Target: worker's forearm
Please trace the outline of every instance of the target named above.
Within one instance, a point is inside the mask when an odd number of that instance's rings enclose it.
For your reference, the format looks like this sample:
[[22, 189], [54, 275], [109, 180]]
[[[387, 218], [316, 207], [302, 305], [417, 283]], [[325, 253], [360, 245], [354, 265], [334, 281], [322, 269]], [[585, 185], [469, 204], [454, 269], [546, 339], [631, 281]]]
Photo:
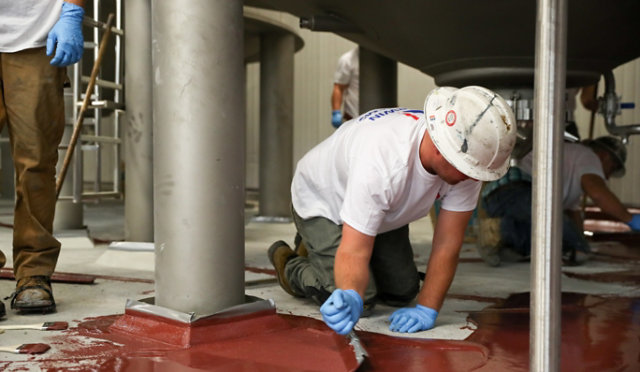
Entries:
[[432, 252], [427, 268], [425, 280], [417, 299], [418, 303], [422, 305], [433, 309], [439, 311], [444, 301], [445, 296], [450, 286], [456, 271], [458, 260], [458, 250], [452, 249], [440, 249]]
[[595, 204], [600, 207], [603, 212], [613, 217], [622, 222], [627, 223], [632, 220], [632, 215], [621, 202], [614, 194], [610, 193], [610, 195], [601, 195], [596, 199], [592, 198]]
[[359, 293], [363, 299], [369, 279], [369, 263], [370, 255], [365, 254], [359, 254], [356, 252], [340, 247], [336, 254], [334, 269], [336, 288], [345, 289], [352, 289]]
[[618, 198], [607, 186], [605, 182], [601, 177], [591, 174], [582, 175], [581, 182], [582, 188], [592, 201], [605, 213], [615, 218], [620, 221], [627, 223], [632, 219], [632, 216]]
[[331, 100], [331, 104], [332, 110], [340, 110], [342, 105], [343, 92], [340, 86], [334, 83], [334, 87], [332, 93]]

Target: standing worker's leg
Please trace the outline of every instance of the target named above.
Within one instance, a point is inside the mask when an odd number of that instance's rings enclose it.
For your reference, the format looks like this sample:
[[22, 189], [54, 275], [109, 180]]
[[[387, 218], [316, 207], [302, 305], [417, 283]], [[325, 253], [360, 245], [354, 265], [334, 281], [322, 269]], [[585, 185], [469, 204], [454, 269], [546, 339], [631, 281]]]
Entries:
[[63, 85], [66, 74], [65, 69], [51, 66], [43, 48], [37, 48], [10, 54], [2, 54], [2, 77], [4, 101], [16, 175], [16, 202], [14, 220], [14, 233], [13, 248], [15, 277], [18, 282], [16, 292], [12, 305], [20, 311], [50, 311], [55, 309], [49, 278], [54, 271], [61, 245], [52, 235], [52, 229], [56, 199], [55, 186], [55, 168], [58, 156], [58, 148], [64, 129], [64, 112]]
[[406, 225], [401, 228], [377, 235], [375, 241], [371, 261], [371, 267], [377, 290], [377, 298], [387, 304], [394, 306], [403, 306], [412, 301], [419, 292], [419, 275], [413, 257], [413, 251], [409, 239], [409, 226]]

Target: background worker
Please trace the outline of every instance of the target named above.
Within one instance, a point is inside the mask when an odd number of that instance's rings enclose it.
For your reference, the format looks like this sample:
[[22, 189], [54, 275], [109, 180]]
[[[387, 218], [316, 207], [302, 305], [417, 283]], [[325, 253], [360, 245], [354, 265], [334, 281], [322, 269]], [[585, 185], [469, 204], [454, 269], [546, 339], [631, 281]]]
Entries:
[[[63, 85], [67, 77], [65, 66], [75, 63], [81, 58], [83, 51], [82, 23], [84, 12], [82, 0], [21, 0], [0, 2], [0, 85], [2, 92], [0, 100], [0, 128], [6, 124], [8, 129], [16, 177], [16, 200], [14, 216], [13, 253], [13, 267], [17, 285], [11, 301], [11, 306], [21, 312], [50, 312], [56, 309], [50, 282], [50, 277], [55, 268], [61, 245], [52, 235], [54, 212], [56, 200], [55, 179], [58, 148], [64, 131], [65, 117], [63, 94]], [[0, 267], [6, 263], [6, 257], [0, 251]]]
[[[575, 251], [589, 252], [589, 247], [583, 233], [583, 221], [581, 213], [582, 194], [586, 194], [603, 212], [628, 225], [633, 231], [640, 231], [640, 215], [630, 213], [605, 183], [609, 177], [622, 177], [625, 172], [626, 150], [623, 143], [616, 137], [605, 136], [592, 140], [587, 140], [582, 143], [564, 143], [563, 172], [563, 251], [566, 259], [575, 260]], [[529, 258], [531, 248], [531, 188], [532, 152], [523, 157], [518, 167], [511, 168], [506, 176], [499, 180], [487, 185], [483, 191], [482, 202], [488, 216], [499, 219], [499, 239], [494, 240], [494, 247], [478, 247], [485, 262], [492, 266], [498, 265], [501, 258], [516, 252], [515, 258]]]
[[[340, 334], [348, 334], [361, 316], [364, 304], [372, 307], [376, 299], [394, 306], [405, 306], [417, 296], [417, 306], [400, 309], [392, 314], [390, 330], [400, 332], [414, 332], [432, 328], [454, 276], [466, 226], [476, 205], [482, 180], [496, 180], [506, 172], [515, 140], [516, 129], [512, 111], [501, 97], [484, 88], [472, 86], [459, 89], [444, 87], [433, 90], [426, 99], [424, 111], [398, 108], [373, 110], [341, 126], [335, 133], [308, 152], [298, 163], [292, 184], [292, 212], [298, 235], [297, 253], [282, 241], [275, 242], [267, 251], [283, 290], [294, 296], [310, 298], [322, 305], [320, 310], [327, 325]], [[436, 198], [442, 200], [442, 209], [434, 231], [432, 249], [421, 291], [407, 224], [427, 215]]]
[[[336, 129], [345, 121], [347, 121], [358, 116], [359, 110], [359, 50], [357, 47], [344, 54], [339, 58], [337, 68], [334, 74], [334, 83], [331, 97], [332, 115], [332, 124]], [[344, 115], [341, 109], [342, 107], [344, 111]]]

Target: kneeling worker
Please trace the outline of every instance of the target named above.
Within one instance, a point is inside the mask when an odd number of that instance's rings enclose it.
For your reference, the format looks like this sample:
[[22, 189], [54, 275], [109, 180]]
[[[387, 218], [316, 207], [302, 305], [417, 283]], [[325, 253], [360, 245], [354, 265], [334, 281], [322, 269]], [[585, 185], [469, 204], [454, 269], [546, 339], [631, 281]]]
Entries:
[[[432, 328], [454, 276], [466, 226], [476, 205], [482, 181], [496, 180], [506, 173], [515, 140], [516, 128], [512, 110], [500, 96], [485, 88], [472, 86], [459, 89], [444, 87], [435, 89], [426, 98], [424, 111], [395, 108], [372, 110], [344, 124], [332, 135], [312, 149], [298, 162], [292, 183], [292, 212], [297, 231], [295, 252], [283, 241], [274, 242], [268, 252], [282, 288], [293, 296], [311, 298], [318, 303], [325, 323], [339, 334], [348, 334], [362, 315], [363, 307], [371, 308], [377, 299], [394, 306], [405, 306], [417, 296], [417, 306], [399, 309], [392, 314], [390, 329], [397, 332], [414, 332]], [[408, 224], [427, 215], [434, 201], [439, 198], [442, 206], [434, 233], [431, 253], [422, 290], [410, 242]]]
[[[582, 143], [563, 143], [563, 172], [563, 250], [566, 261], [575, 261], [575, 251], [589, 252], [589, 247], [583, 233], [580, 202], [584, 193], [604, 212], [616, 219], [627, 224], [633, 231], [640, 231], [640, 214], [632, 215], [606, 185], [606, 181], [611, 177], [621, 177], [625, 174], [626, 147], [617, 137], [605, 136], [592, 140], [587, 140]], [[517, 167], [512, 167], [504, 177], [487, 185], [482, 193], [482, 204], [489, 217], [494, 217], [480, 223], [482, 231], [492, 230], [497, 231], [499, 236], [480, 240], [479, 251], [486, 263], [492, 266], [497, 266], [503, 257], [529, 258], [531, 248], [531, 204], [532, 196], [531, 179], [533, 154], [529, 152], [520, 162]], [[500, 225], [491, 228], [491, 224]]]

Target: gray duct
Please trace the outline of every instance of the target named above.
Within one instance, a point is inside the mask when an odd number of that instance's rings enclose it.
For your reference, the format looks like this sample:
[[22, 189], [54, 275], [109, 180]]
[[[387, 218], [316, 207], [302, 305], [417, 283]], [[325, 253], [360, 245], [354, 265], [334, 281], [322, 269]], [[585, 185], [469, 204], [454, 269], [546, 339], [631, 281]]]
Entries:
[[305, 28], [314, 31], [341, 32], [360, 32], [360, 29], [353, 24], [333, 15], [315, 15], [310, 17], [304, 17], [300, 18], [300, 28]]

